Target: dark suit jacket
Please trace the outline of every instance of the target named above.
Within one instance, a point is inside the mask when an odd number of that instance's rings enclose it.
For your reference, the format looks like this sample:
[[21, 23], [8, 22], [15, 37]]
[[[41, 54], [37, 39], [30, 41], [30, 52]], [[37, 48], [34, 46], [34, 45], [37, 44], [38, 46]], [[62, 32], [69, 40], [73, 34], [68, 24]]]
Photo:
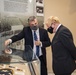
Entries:
[[[17, 35], [14, 36], [10, 39], [12, 39], [12, 43], [22, 39], [24, 38], [25, 40], [25, 45], [30, 45], [33, 49], [33, 39], [32, 32], [30, 28], [31, 27], [24, 27], [22, 31]], [[43, 57], [46, 64], [46, 49], [45, 48], [49, 46], [50, 46], [50, 40], [48, 36], [47, 31], [45, 29], [39, 28], [40, 40], [42, 42], [42, 46], [41, 51], [42, 49]]]
[[62, 25], [61, 25], [57, 31], [52, 41], [52, 46], [53, 60], [53, 70], [55, 74], [61, 74], [68, 73], [72, 73], [76, 67], [75, 63], [76, 57], [76, 48], [73, 42], [73, 39], [72, 34], [69, 29], [65, 27]]

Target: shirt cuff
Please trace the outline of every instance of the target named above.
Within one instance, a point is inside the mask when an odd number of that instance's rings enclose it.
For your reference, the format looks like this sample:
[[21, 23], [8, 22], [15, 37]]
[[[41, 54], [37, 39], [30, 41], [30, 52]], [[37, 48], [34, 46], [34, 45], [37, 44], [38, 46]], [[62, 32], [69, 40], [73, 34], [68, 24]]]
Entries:
[[42, 41], [40, 46], [41, 48], [42, 46]]
[[12, 43], [12, 39], [9, 39], [10, 43]]

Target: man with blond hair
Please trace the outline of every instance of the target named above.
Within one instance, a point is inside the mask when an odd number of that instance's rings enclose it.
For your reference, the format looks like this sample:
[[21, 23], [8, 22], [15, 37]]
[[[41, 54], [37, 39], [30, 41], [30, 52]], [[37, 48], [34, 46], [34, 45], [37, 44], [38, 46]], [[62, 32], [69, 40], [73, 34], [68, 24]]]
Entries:
[[76, 58], [76, 48], [73, 41], [73, 37], [71, 31], [66, 27], [61, 24], [58, 17], [54, 16], [50, 16], [47, 20], [46, 24], [47, 28], [47, 30], [51, 33], [55, 33], [54, 37], [53, 37], [51, 46], [52, 48], [52, 53], [53, 57], [52, 55], [53, 59], [53, 71], [55, 74], [56, 75], [71, 75], [74, 70], [75, 70], [76, 66], [75, 62]]

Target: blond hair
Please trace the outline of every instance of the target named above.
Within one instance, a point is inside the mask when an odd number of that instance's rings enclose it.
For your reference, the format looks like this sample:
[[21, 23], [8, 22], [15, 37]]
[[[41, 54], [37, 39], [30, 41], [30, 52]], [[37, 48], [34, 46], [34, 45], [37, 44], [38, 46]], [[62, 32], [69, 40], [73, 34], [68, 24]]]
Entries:
[[59, 18], [55, 16], [51, 16], [47, 19], [46, 24], [51, 24], [52, 22], [59, 23], [60, 23]]

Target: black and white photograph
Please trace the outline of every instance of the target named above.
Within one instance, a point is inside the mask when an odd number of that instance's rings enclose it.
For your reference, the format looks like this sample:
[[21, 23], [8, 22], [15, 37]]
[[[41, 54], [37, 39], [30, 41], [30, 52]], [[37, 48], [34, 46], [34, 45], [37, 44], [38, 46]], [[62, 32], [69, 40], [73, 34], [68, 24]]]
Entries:
[[36, 0], [36, 3], [39, 3], [43, 4], [43, 0]]

